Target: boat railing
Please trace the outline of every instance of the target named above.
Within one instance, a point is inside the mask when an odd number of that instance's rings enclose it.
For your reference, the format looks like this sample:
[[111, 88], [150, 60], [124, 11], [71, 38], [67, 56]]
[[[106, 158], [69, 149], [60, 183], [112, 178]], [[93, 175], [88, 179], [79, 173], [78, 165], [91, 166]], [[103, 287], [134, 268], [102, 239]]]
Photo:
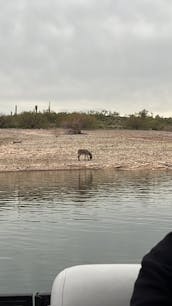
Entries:
[[14, 294], [16, 295], [10, 294], [12, 295], [6, 294], [0, 295], [0, 306], [49, 306], [50, 304], [50, 293], [38, 293], [38, 292], [35, 294]]

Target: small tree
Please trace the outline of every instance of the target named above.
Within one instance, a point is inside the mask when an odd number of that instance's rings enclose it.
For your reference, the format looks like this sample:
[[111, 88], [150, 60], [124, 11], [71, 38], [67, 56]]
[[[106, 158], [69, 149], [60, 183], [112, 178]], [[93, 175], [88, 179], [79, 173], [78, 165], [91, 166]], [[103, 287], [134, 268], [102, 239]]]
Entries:
[[148, 113], [150, 113], [145, 109], [144, 109], [138, 113], [139, 117], [142, 117], [140, 118], [144, 119], [148, 117]]

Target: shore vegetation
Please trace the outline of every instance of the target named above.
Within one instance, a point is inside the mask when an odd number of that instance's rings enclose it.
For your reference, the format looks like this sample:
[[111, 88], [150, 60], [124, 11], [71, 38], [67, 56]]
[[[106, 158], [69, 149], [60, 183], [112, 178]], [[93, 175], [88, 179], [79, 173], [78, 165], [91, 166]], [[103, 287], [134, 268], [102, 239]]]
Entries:
[[59, 128], [71, 129], [80, 133], [81, 130], [102, 129], [120, 129], [143, 130], [153, 130], [172, 131], [172, 117], [165, 118], [158, 115], [154, 116], [153, 114], [148, 111], [144, 109], [137, 113], [124, 116], [122, 116], [117, 112], [112, 112], [107, 110], [97, 111], [92, 110], [87, 112], [58, 112], [58, 113], [49, 110], [41, 112], [37, 112], [37, 108], [33, 111], [26, 111], [21, 113], [9, 114], [11, 115], [0, 114], [0, 128], [35, 129], [44, 128], [42, 129]]

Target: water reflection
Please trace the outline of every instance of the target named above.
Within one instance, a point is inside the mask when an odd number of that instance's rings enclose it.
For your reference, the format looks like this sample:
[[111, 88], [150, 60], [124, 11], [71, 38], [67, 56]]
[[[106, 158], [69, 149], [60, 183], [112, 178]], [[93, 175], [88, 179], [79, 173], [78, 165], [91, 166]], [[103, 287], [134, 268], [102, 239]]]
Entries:
[[57, 199], [69, 196], [71, 198], [72, 193], [72, 201], [78, 202], [79, 199], [83, 201], [93, 197], [102, 190], [108, 194], [111, 191], [119, 193], [130, 193], [139, 194], [147, 196], [151, 193], [153, 188], [159, 184], [161, 188], [165, 188], [166, 178], [171, 179], [171, 174], [162, 172], [127, 172], [123, 172], [95, 170], [87, 170], [83, 171], [53, 171], [40, 172], [0, 173], [0, 206], [3, 206], [5, 201], [6, 205], [15, 199], [15, 204], [17, 201], [19, 205], [26, 201], [36, 204], [39, 204], [39, 199], [41, 202], [54, 202], [56, 197]]
[[0, 243], [1, 254], [0, 259], [0, 269], [1, 273], [0, 286], [0, 292], [45, 291], [49, 290], [56, 273], [65, 267], [76, 264], [93, 263], [138, 262], [146, 251], [167, 232], [171, 230], [171, 218], [172, 210], [171, 199], [172, 177], [170, 172], [129, 172], [93, 170], [86, 170], [82, 171], [76, 171], [5, 173], [0, 173], [0, 230], [1, 234]]

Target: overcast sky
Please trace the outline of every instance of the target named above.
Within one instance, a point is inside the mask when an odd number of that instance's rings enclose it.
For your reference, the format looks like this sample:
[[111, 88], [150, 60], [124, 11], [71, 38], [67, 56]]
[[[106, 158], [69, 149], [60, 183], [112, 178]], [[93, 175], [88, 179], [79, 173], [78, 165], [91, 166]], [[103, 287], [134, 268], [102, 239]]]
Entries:
[[155, 114], [160, 114], [164, 116], [172, 116], [172, 0], [166, 0], [37, 0], [0, 0], [0, 113], [9, 113], [14, 110], [16, 103], [19, 111], [32, 110], [36, 104], [40, 111], [47, 109], [50, 101], [52, 110], [59, 111], [69, 111], [76, 110], [81, 111], [106, 109], [124, 114], [131, 114], [146, 109]]

